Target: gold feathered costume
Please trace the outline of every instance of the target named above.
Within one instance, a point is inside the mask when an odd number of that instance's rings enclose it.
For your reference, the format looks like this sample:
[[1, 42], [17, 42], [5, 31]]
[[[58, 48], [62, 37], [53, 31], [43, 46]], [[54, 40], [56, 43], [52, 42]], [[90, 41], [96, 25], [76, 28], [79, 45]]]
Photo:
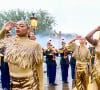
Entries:
[[[30, 40], [29, 41], [28, 37], [21, 37], [17, 36], [13, 38], [7, 38], [3, 39], [1, 38], [4, 38], [4, 35], [6, 30], [1, 30], [0, 35], [0, 39], [1, 39], [0, 42], [0, 48], [4, 47], [6, 48], [5, 50], [4, 59], [7, 63], [8, 61], [10, 74], [11, 80], [11, 90], [43, 90], [43, 74], [42, 70], [43, 70], [42, 68], [43, 56], [41, 47], [36, 41]], [[41, 68], [41, 72], [37, 70], [40, 70]], [[40, 81], [41, 79], [41, 83]]]

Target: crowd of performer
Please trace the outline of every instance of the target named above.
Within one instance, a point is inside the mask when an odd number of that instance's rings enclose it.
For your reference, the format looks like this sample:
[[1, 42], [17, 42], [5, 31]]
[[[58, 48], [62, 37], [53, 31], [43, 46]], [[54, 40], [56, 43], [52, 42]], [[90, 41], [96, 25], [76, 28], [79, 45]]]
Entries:
[[[56, 67], [57, 65], [56, 60], [57, 62], [56, 57], [58, 57], [60, 56], [60, 63], [61, 71], [62, 83], [68, 83], [68, 76], [69, 64], [71, 67], [71, 76], [73, 81], [75, 81], [76, 87], [79, 90], [87, 90], [89, 82], [89, 77], [91, 74], [91, 70], [93, 69], [95, 56], [95, 47], [91, 45], [92, 46], [87, 47], [87, 43], [86, 39], [81, 36], [77, 36], [75, 37], [71, 40], [68, 42], [68, 46], [64, 40], [61, 41], [61, 43], [62, 47], [60, 48], [55, 48], [50, 40], [47, 43], [47, 48], [45, 49], [43, 49], [44, 55], [46, 56], [47, 72], [47, 77], [50, 85], [52, 86], [56, 86], [57, 84], [55, 83], [56, 77]], [[74, 41], [79, 40], [79, 44], [78, 46], [76, 42]], [[71, 56], [71, 58], [68, 57]]]
[[[43, 84], [43, 62], [45, 62], [46, 63], [47, 73], [48, 84], [51, 86], [56, 86], [56, 78], [57, 66], [56, 57], [60, 57], [60, 63], [61, 73], [62, 83], [67, 84], [68, 84], [68, 76], [69, 64], [71, 67], [71, 73], [72, 79], [73, 81], [74, 79], [77, 90], [87, 90], [89, 82], [89, 77], [91, 74], [91, 82], [93, 83], [95, 82], [97, 86], [98, 90], [100, 89], [100, 37], [97, 39], [99, 40], [93, 39], [94, 32], [100, 31], [100, 27], [98, 27], [94, 30], [87, 34], [85, 38], [79, 35], [71, 39], [67, 44], [63, 38], [61, 41], [61, 48], [58, 48], [53, 45], [51, 40], [50, 39], [47, 43], [47, 47], [45, 48], [43, 47], [37, 42], [36, 37], [30, 30], [30, 27], [26, 22], [22, 21], [18, 21], [17, 23], [13, 22], [9, 22], [5, 23], [0, 32], [0, 45], [1, 69], [1, 76], [2, 88], [8, 90], [45, 90]], [[15, 37], [12, 37], [11, 32], [12, 31], [10, 31], [12, 27], [15, 27], [16, 35]], [[88, 48], [87, 46], [87, 42], [91, 44], [91, 47]], [[79, 41], [79, 45], [77, 45], [76, 40], [78, 40]], [[42, 57], [45, 56], [45, 59]], [[68, 57], [71, 56], [71, 58]]]

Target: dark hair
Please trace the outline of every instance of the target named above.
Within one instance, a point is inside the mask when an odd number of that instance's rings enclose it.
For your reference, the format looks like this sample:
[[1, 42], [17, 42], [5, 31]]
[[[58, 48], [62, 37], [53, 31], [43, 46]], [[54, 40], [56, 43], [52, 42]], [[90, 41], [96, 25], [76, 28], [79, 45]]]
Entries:
[[10, 32], [11, 31], [6, 31], [6, 34], [9, 34]]

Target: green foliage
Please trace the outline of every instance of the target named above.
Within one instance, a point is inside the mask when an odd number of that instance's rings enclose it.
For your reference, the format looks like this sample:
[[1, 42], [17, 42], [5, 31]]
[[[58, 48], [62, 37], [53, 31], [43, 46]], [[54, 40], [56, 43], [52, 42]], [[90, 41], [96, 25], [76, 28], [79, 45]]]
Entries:
[[38, 10], [40, 11], [37, 12], [38, 18], [38, 30], [41, 34], [42, 33], [46, 34], [45, 33], [47, 34], [51, 34], [53, 29], [53, 25], [54, 27], [56, 25], [55, 20], [55, 18], [51, 16], [50, 15], [47, 11]]
[[[42, 33], [43, 34], [48, 34], [52, 33], [53, 26], [57, 25], [55, 23], [55, 18], [50, 15], [47, 11], [40, 10], [39, 9], [36, 13], [38, 20], [38, 29], [36, 30], [36, 34]], [[31, 12], [26, 11], [28, 12], [18, 9], [16, 10], [12, 10], [0, 12], [0, 29], [2, 27], [5, 22], [10, 21], [18, 21], [22, 19], [27, 21], [28, 24], [29, 22], [29, 20], [32, 15], [32, 13], [35, 11], [29, 11]]]

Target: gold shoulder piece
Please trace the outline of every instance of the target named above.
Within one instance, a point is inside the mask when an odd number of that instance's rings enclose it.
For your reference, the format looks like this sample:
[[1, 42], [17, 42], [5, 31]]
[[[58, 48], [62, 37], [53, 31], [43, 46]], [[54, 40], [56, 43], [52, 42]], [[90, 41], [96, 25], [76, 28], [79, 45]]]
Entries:
[[72, 48], [70, 47], [72, 46], [68, 45], [65, 47], [69, 50]]
[[63, 50], [58, 50], [59, 53], [63, 53]]
[[3, 57], [3, 54], [0, 53], [0, 57]]

